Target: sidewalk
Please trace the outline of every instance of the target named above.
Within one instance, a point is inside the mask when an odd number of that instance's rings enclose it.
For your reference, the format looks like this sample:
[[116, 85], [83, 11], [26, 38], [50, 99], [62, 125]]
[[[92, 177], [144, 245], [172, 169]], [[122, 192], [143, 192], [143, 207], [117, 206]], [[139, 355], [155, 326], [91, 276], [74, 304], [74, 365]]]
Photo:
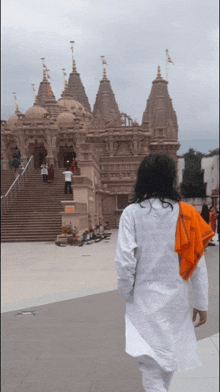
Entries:
[[[139, 370], [135, 359], [128, 356], [124, 351], [124, 321], [125, 303], [119, 296], [117, 290], [117, 278], [114, 266], [114, 256], [117, 234], [117, 230], [112, 230], [113, 235], [110, 241], [79, 247], [58, 248], [52, 243], [2, 243], [2, 388], [3, 392], [143, 392]], [[207, 323], [196, 330], [201, 360], [204, 365], [192, 370], [175, 373], [169, 392], [214, 392], [218, 390], [218, 362], [219, 348], [217, 291], [218, 287], [218, 243], [215, 238], [217, 246], [207, 248], [206, 258], [210, 284], [210, 305]], [[23, 314], [23, 310], [35, 312]]]

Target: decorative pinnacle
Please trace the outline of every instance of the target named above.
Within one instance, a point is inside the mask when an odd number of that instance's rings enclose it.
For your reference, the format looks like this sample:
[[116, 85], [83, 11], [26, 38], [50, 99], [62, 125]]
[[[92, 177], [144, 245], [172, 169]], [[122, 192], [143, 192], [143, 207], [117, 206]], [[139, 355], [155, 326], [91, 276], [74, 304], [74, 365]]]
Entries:
[[35, 84], [31, 84], [33, 91], [33, 97], [35, 102], [36, 102], [36, 98], [35, 89]]
[[103, 79], [106, 78], [107, 78], [106, 73], [106, 68], [105, 70], [104, 65], [108, 65], [104, 57], [105, 56], [100, 56], [102, 60], [102, 65], [103, 75]]
[[73, 58], [72, 65], [72, 70], [73, 72], [76, 71], [76, 63], [74, 59]]
[[157, 78], [161, 78], [160, 67], [159, 65], [157, 68]]
[[16, 95], [16, 92], [13, 92], [14, 98], [15, 112], [18, 112], [19, 111], [19, 107]]
[[103, 79], [106, 79], [107, 77], [106, 73], [106, 69], [104, 67], [103, 72]]
[[41, 58], [42, 62], [43, 70], [43, 80], [46, 80], [47, 76], [46, 71], [47, 73], [47, 68], [45, 64], [44, 63], [45, 58]]
[[76, 65], [73, 55], [74, 48], [73, 50], [73, 45], [75, 42], [74, 41], [70, 41], [71, 45], [72, 57], [72, 70], [73, 72], [76, 71]]
[[49, 69], [46, 69], [46, 76], [47, 80], [51, 78], [49, 74]]
[[65, 77], [67, 76], [67, 75], [64, 68], [62, 69], [63, 73], [63, 77], [64, 87], [65, 90], [68, 86], [68, 84]]

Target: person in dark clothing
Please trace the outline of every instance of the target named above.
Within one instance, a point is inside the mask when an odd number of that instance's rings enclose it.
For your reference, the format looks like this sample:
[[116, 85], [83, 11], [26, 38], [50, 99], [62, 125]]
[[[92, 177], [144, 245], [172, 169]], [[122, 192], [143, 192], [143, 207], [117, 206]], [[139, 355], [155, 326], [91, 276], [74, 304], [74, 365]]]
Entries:
[[202, 217], [206, 222], [207, 223], [209, 224], [210, 223], [210, 219], [209, 210], [207, 204], [205, 204], [202, 206], [202, 210], [200, 215], [202, 216]]
[[[206, 223], [210, 224], [210, 216], [209, 209], [207, 205], [208, 204], [204, 204], [202, 207], [201, 216], [205, 221]], [[215, 243], [214, 243], [210, 241], [207, 246], [215, 246]]]
[[47, 182], [50, 183], [51, 183], [51, 182], [54, 178], [54, 173], [53, 164], [50, 164], [49, 168], [48, 169], [48, 178]]

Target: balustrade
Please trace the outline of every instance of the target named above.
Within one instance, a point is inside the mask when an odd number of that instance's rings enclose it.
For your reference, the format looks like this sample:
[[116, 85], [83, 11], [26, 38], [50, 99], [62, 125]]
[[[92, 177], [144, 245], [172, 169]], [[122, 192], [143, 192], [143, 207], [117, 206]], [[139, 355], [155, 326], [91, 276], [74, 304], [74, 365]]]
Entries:
[[22, 173], [18, 175], [8, 190], [5, 195], [1, 196], [1, 208], [2, 214], [6, 213], [11, 204], [12, 204], [18, 193], [24, 186], [28, 178], [29, 172], [31, 170], [34, 168], [34, 158], [32, 155], [24, 168]]

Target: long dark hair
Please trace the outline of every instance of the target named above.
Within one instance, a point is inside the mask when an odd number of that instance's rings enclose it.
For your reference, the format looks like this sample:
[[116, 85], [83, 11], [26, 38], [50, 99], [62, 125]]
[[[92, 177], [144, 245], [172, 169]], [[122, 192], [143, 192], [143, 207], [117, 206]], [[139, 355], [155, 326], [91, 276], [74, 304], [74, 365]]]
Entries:
[[132, 197], [131, 203], [140, 203], [145, 200], [152, 198], [157, 198], [161, 201], [163, 205], [168, 203], [167, 207], [170, 205], [173, 210], [172, 204], [163, 199], [168, 199], [179, 202], [181, 200], [181, 196], [175, 188], [174, 183], [176, 179], [176, 167], [175, 163], [168, 155], [155, 153], [147, 156], [143, 159], [138, 170], [137, 176], [137, 180], [135, 185], [133, 199]]
[[210, 220], [209, 211], [208, 207], [205, 203], [202, 207], [202, 210], [200, 215], [202, 216], [202, 217], [206, 222], [207, 223], [209, 224]]

